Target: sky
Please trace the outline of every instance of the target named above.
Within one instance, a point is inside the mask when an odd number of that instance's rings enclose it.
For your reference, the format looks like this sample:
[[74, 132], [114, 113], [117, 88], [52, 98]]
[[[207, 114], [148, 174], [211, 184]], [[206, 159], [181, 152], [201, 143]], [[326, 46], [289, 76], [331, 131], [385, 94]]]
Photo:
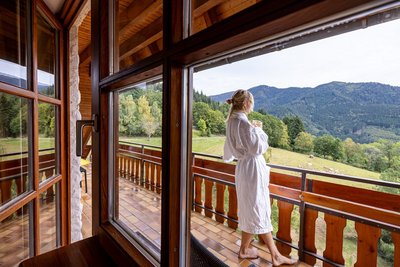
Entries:
[[199, 72], [194, 73], [193, 86], [196, 91], [201, 91], [207, 95], [215, 95], [240, 89], [247, 89], [259, 85], [273, 86], [278, 88], [299, 87], [312, 87], [333, 81], [352, 82], [377, 82], [400, 87], [400, 19], [392, 21], [313, 42], [286, 49]]

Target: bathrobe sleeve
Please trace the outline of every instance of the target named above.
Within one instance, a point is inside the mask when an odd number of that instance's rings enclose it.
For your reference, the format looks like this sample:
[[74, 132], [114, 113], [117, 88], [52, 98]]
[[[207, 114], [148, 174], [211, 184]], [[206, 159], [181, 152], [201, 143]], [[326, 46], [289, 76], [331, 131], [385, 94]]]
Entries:
[[258, 155], [263, 154], [267, 151], [268, 147], [268, 137], [264, 131], [260, 128], [258, 127], [254, 127], [250, 124], [242, 124], [244, 125], [240, 128], [240, 132], [241, 140], [243, 144], [243, 146], [247, 148], [247, 154], [250, 155], [254, 156]]

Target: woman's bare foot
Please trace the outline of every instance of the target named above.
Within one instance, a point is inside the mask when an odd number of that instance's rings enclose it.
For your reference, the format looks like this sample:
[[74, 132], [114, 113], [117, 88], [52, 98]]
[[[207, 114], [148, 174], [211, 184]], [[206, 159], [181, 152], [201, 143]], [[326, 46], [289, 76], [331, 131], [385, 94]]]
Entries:
[[298, 260], [291, 259], [286, 257], [282, 255], [275, 255], [272, 259], [273, 266], [288, 265], [292, 265], [296, 263], [297, 261]]
[[244, 259], [254, 259], [258, 258], [258, 250], [256, 248], [252, 247], [250, 248], [245, 249], [240, 248], [239, 254], [239, 258]]

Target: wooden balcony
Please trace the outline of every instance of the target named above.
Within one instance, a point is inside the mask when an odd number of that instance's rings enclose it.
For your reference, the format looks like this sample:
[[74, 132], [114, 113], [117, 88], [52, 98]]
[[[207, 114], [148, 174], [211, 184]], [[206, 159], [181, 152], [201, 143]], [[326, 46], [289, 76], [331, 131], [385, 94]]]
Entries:
[[[272, 165], [270, 189], [272, 202], [273, 217], [277, 219], [274, 232], [278, 248], [284, 254], [301, 260], [300, 266], [316, 265], [321, 266], [378, 266], [378, 243], [382, 229], [390, 232], [395, 249], [394, 266], [400, 266], [400, 196], [377, 191], [375, 186], [386, 186], [400, 188], [400, 184], [318, 172]], [[271, 258], [265, 245], [254, 240], [253, 245], [259, 248], [261, 258], [254, 260], [241, 260], [236, 257], [240, 242], [240, 233], [237, 229], [237, 202], [234, 181], [234, 165], [224, 163], [216, 157], [208, 155], [193, 154], [193, 173], [194, 189], [193, 210], [191, 220], [191, 232], [212, 253], [230, 266], [247, 266], [251, 264], [258, 266], [271, 266]], [[160, 213], [162, 188], [161, 169], [161, 152], [157, 148], [125, 143], [121, 143], [118, 154], [119, 194], [119, 216], [133, 232], [140, 231], [155, 249], [160, 249]], [[84, 205], [83, 220], [87, 220], [83, 225], [90, 227], [91, 191], [89, 187], [88, 194], [83, 194], [82, 201]], [[342, 181], [363, 184], [366, 188], [361, 188], [338, 183]], [[353, 240], [354, 247], [342, 249], [349, 238]], [[88, 228], [84, 228], [83, 232], [87, 237], [92, 231]], [[6, 228], [13, 225], [1, 225], [3, 234]], [[8, 238], [1, 235], [0, 244]], [[89, 186], [91, 176], [89, 168], [88, 173]], [[0, 184], [3, 195], [4, 185]], [[0, 183], [5, 179], [1, 175]]]

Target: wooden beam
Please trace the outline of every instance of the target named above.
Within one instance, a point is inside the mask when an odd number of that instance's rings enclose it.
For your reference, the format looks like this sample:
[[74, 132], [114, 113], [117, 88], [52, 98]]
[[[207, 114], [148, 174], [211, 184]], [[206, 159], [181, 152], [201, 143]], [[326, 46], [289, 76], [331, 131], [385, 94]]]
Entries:
[[92, 50], [91, 49], [91, 45], [89, 44], [79, 55], [79, 65], [81, 65], [85, 64], [89, 62], [91, 58], [91, 54]]
[[162, 18], [159, 18], [151, 24], [140, 31], [136, 34], [130, 39], [121, 44], [120, 49], [120, 60], [121, 60], [134, 53], [138, 51], [161, 38], [162, 38], [163, 34], [162, 29]]
[[194, 19], [195, 19], [201, 16], [206, 12], [224, 2], [226, 1], [224, 0], [211, 0], [207, 1], [200, 1], [202, 2], [197, 1], [196, 3], [200, 4], [196, 6], [195, 5], [192, 15]]
[[161, 11], [162, 13], [162, 1], [160, 0], [146, 1], [148, 0], [138, 0], [132, 2], [130, 6], [127, 7], [124, 11], [119, 14], [119, 22], [120, 36], [125, 34], [127, 30], [129, 30], [132, 26], [144, 21], [150, 17], [154, 14]]

